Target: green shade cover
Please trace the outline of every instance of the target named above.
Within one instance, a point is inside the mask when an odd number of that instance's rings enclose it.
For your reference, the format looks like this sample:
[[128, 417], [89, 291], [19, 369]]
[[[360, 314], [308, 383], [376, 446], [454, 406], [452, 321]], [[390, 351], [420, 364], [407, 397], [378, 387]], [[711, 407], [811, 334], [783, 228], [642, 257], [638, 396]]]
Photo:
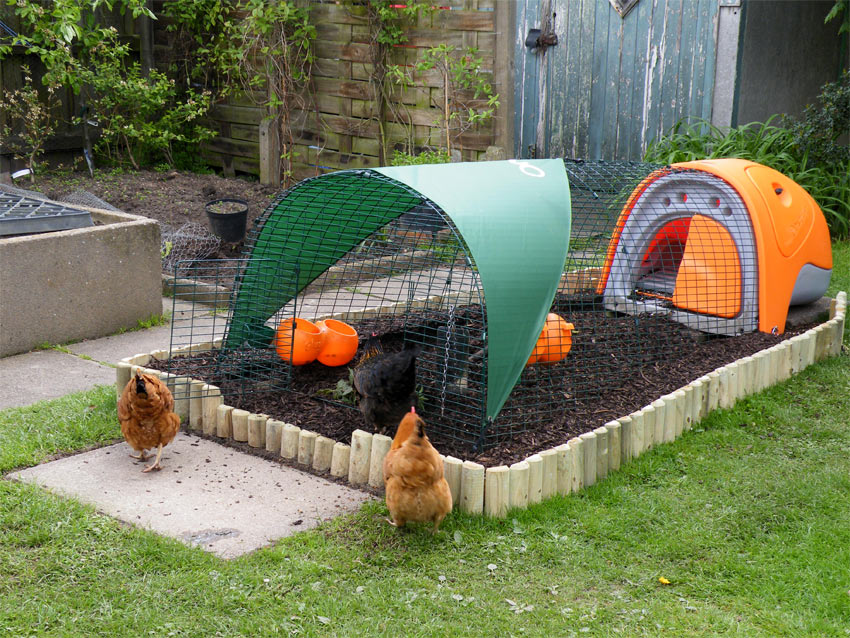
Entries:
[[421, 196], [396, 183], [376, 175], [370, 171], [350, 170], [325, 175], [300, 182], [281, 196], [264, 215], [251, 249], [250, 260], [240, 280], [223, 349], [235, 349], [247, 344], [252, 347], [268, 347], [274, 336], [274, 330], [265, 326], [266, 320], [295, 297], [300, 291], [352, 249], [380, 228], [420, 202]]
[[565, 263], [570, 235], [570, 193], [563, 160], [520, 160], [382, 168], [376, 170], [411, 187], [437, 204], [455, 224], [470, 251], [480, 276], [486, 304], [488, 336], [487, 403], [486, 413], [489, 418], [495, 418], [518, 380], [539, 336], [555, 295]]
[[510, 160], [499, 162], [460, 163], [343, 171], [303, 181], [282, 195], [263, 218], [252, 246], [251, 258], [238, 286], [224, 349], [234, 349], [246, 344], [259, 348], [270, 344], [274, 331], [264, 325], [266, 320], [298, 294], [302, 289], [375, 231], [428, 198], [452, 220], [467, 246], [480, 275], [487, 310], [488, 354], [486, 416], [494, 419], [514, 387], [537, 340], [554, 297], [564, 267], [570, 234], [570, 193], [563, 160]]

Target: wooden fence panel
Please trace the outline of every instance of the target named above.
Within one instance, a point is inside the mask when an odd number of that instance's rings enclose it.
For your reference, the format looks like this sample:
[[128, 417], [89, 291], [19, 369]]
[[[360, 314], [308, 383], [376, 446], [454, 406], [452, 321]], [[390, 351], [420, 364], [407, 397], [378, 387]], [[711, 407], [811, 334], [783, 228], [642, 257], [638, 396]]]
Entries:
[[[310, 2], [311, 20], [317, 29], [311, 95], [302, 97], [301, 110], [292, 113], [295, 160], [291, 169], [295, 178], [346, 168], [374, 167], [389, 163], [394, 148], [419, 150], [445, 145], [439, 106], [444, 100], [444, 88], [437, 72], [417, 73], [408, 89], [390, 85], [386, 105], [382, 110], [375, 81], [372, 42], [364, 7], [334, 3]], [[508, 29], [504, 12], [495, 0], [442, 0], [434, 10], [423, 13], [417, 23], [408, 30], [406, 43], [391, 49], [388, 62], [409, 70], [426, 48], [446, 44], [459, 48], [477, 47], [485, 72], [492, 75], [498, 56], [502, 57], [501, 67], [506, 70], [509, 51], [496, 52], [499, 31]], [[261, 128], [269, 126], [270, 114], [261, 106], [262, 92], [237, 92], [213, 107], [206, 121], [219, 135], [200, 149], [206, 161], [232, 175], [237, 171], [261, 175], [261, 156], [268, 157], [274, 144], [260, 148], [270, 136], [260, 134]], [[152, 8], [158, 19], [143, 29], [140, 21], [117, 12], [99, 18], [130, 38], [134, 49], [163, 71], [180, 56], [173, 31], [168, 31], [170, 20], [163, 14], [164, 0], [153, 0]], [[478, 160], [490, 145], [508, 146], [505, 131], [491, 122], [465, 132], [458, 141], [464, 160]], [[20, 65], [28, 62], [37, 76], [41, 73], [36, 59], [22, 51], [0, 62], [0, 88], [14, 89], [21, 85]], [[78, 152], [82, 149], [81, 131], [68, 125], [50, 144]], [[61, 120], [69, 122], [80, 113], [79, 99], [70, 91], [61, 96]], [[505, 104], [509, 102], [504, 92], [513, 92], [506, 72], [492, 82]], [[0, 6], [0, 17], [14, 28], [20, 27], [11, 7]]]
[[[317, 2], [311, 5], [311, 20], [317, 27], [311, 96], [305, 98], [304, 109], [293, 114], [294, 159], [292, 169], [294, 179], [346, 168], [374, 167], [389, 163], [394, 148], [405, 148], [411, 141], [416, 149], [444, 145], [438, 106], [443, 100], [443, 83], [436, 72], [417, 73], [410, 88], [389, 87], [389, 98], [381, 127], [377, 85], [372, 80], [374, 70], [368, 25], [363, 8]], [[494, 0], [451, 0], [439, 3], [441, 7], [425, 14], [407, 32], [408, 41], [390, 52], [390, 63], [410, 68], [426, 48], [444, 43], [459, 48], [470, 46], [478, 48], [485, 72], [491, 73], [495, 65], [498, 24]], [[228, 167], [246, 166], [245, 159], [255, 160], [259, 173], [260, 137], [249, 132], [250, 127], [258, 127], [265, 114], [260, 107], [235, 104], [230, 100], [214, 109], [211, 114], [224, 138], [205, 145], [204, 156], [217, 166]], [[497, 127], [490, 123], [464, 133], [459, 140], [464, 160], [477, 160], [491, 145], [507, 143], [497, 139]], [[380, 143], [382, 130], [386, 137], [386, 157]]]

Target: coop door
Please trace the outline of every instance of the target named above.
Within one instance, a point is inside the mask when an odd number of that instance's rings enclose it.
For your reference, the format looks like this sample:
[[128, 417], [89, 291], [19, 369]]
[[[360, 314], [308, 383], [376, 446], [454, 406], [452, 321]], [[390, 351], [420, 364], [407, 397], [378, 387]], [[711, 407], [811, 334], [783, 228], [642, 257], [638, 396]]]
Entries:
[[681, 218], [670, 221], [657, 232], [642, 260], [636, 291], [639, 295], [663, 299], [684, 310], [726, 318], [736, 317], [741, 309], [741, 269], [738, 251], [732, 235], [724, 225], [709, 217], [697, 214], [690, 218]]

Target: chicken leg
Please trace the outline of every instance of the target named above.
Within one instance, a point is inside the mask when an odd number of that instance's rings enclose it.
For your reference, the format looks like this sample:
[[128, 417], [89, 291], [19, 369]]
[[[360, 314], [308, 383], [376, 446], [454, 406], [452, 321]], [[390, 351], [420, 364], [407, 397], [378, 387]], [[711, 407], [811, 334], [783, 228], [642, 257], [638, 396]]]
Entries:
[[153, 470], [161, 470], [162, 468], [160, 464], [160, 459], [162, 452], [163, 446], [161, 442], [158, 447], [156, 457], [154, 463], [146, 467], [143, 471], [143, 473], [147, 473]]
[[148, 456], [146, 455], [145, 450], [140, 450], [138, 455], [130, 454], [129, 455], [131, 458], [143, 461], [147, 460]]

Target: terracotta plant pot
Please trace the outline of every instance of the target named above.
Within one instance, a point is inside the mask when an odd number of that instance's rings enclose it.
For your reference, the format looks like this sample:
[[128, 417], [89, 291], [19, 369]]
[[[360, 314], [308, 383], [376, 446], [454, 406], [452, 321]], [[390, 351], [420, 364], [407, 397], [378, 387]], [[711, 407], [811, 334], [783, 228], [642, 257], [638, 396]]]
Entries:
[[324, 344], [324, 331], [317, 325], [307, 320], [298, 318], [292, 318], [281, 321], [277, 328], [274, 341], [275, 348], [279, 356], [284, 360], [298, 366], [307, 364], [315, 360], [320, 352]]
[[537, 363], [554, 363], [565, 358], [571, 349], [572, 341], [571, 334], [574, 326], [555, 313], [549, 313], [536, 345], [525, 366]]
[[355, 329], [344, 322], [332, 319], [326, 319], [315, 324], [324, 332], [324, 346], [316, 358], [320, 363], [333, 367], [344, 365], [352, 360], [358, 348], [358, 335]]

